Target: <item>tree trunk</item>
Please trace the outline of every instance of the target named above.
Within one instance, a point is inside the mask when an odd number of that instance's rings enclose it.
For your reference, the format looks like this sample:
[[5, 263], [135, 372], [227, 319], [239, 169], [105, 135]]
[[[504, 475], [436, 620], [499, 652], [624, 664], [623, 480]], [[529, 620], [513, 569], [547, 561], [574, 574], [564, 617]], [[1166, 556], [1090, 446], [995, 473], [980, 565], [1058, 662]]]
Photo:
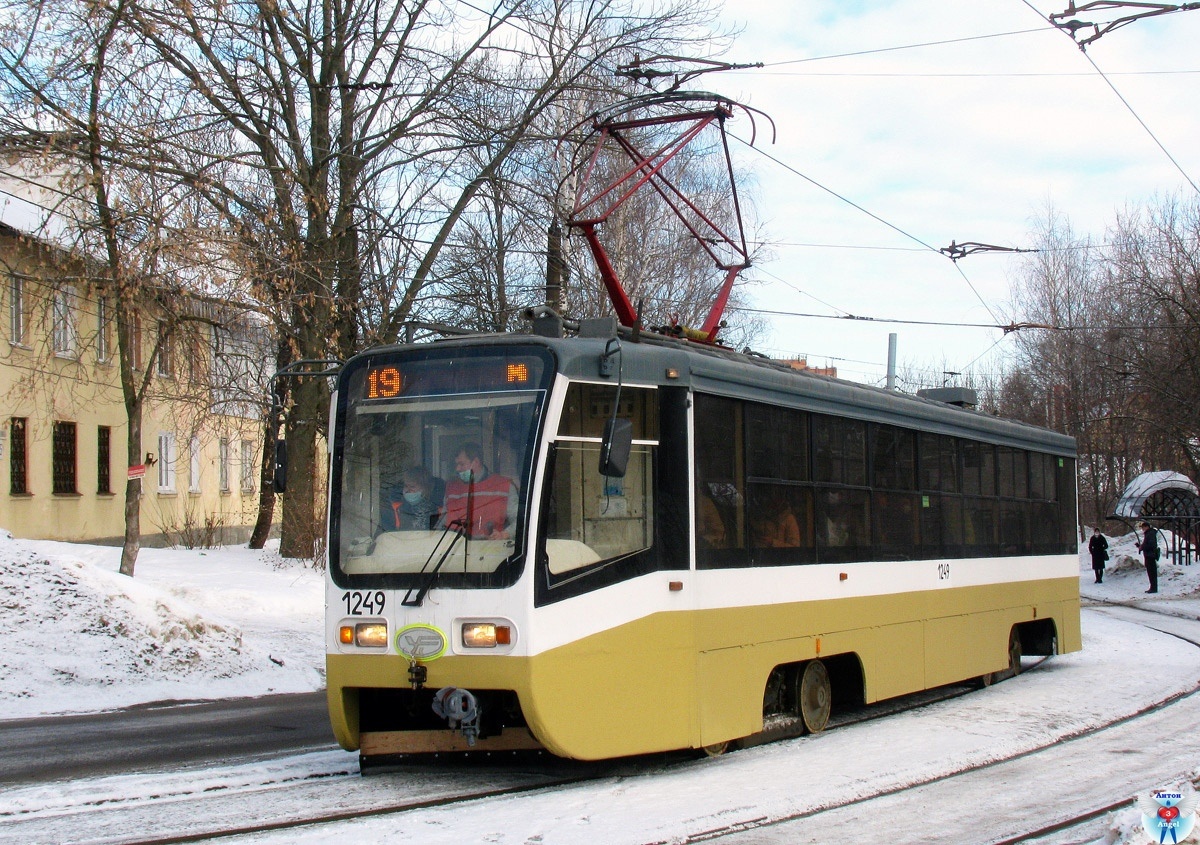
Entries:
[[289, 558], [313, 558], [316, 549], [315, 542], [320, 533], [315, 479], [318, 468], [317, 429], [318, 421], [328, 412], [323, 381], [315, 378], [296, 379], [291, 391], [294, 401], [288, 413], [285, 428], [288, 453], [289, 474], [286, 493], [282, 501], [281, 556]]
[[[140, 550], [140, 503], [143, 480], [139, 478], [127, 479], [124, 508], [124, 517], [125, 527], [119, 573], [128, 576], [133, 577], [137, 557]], [[128, 433], [127, 438], [127, 465], [131, 467], [142, 463], [142, 409], [140, 401], [127, 406]]]
[[262, 549], [269, 535], [273, 520], [276, 496], [274, 489], [274, 470], [275, 448], [277, 440], [277, 420], [273, 407], [267, 411], [264, 426], [258, 514], [248, 546], [252, 549]]

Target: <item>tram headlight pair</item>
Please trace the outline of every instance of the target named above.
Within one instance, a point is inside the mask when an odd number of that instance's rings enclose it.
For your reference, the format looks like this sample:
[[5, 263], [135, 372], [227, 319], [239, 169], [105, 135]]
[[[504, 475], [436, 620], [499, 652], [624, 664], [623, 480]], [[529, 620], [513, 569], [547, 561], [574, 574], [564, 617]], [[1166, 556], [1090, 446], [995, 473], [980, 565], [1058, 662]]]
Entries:
[[468, 622], [461, 625], [462, 640], [464, 647], [473, 648], [494, 648], [499, 645], [509, 645], [512, 641], [512, 630], [510, 626], [487, 622]]
[[348, 624], [339, 627], [339, 640], [341, 644], [369, 648], [384, 648], [388, 646], [387, 625], [383, 622], [360, 622], [352, 625]]

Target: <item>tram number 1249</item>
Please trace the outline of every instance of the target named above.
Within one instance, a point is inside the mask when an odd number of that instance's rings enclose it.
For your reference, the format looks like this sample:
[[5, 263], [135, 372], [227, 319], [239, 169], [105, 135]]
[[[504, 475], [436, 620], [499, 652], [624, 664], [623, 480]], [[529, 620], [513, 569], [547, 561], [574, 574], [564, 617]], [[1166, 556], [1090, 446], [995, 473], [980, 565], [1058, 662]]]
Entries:
[[349, 616], [378, 615], [383, 613], [386, 597], [384, 591], [365, 592], [351, 591], [343, 594], [341, 598], [346, 604], [346, 614]]
[[939, 580], [948, 580], [950, 577], [951, 568], [948, 562], [938, 563], [938, 576]]

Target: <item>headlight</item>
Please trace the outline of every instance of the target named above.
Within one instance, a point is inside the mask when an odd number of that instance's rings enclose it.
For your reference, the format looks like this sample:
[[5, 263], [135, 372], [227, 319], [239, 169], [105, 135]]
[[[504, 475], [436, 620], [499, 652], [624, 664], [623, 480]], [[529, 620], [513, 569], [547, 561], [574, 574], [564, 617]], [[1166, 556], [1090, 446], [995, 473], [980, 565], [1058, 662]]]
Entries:
[[462, 641], [464, 646], [470, 648], [493, 648], [499, 645], [511, 645], [511, 628], [506, 625], [498, 625], [494, 623], [462, 623]]
[[342, 625], [339, 629], [339, 642], [344, 645], [353, 645], [366, 648], [386, 648], [388, 644], [387, 629], [386, 623], [380, 622], [365, 622], [352, 625]]

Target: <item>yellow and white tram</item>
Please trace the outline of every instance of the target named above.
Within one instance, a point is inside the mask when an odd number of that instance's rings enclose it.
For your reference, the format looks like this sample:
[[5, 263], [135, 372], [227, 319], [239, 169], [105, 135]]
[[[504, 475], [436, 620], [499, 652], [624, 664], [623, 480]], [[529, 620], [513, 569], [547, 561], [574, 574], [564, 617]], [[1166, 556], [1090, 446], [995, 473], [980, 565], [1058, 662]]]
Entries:
[[540, 748], [568, 758], [595, 759], [676, 749], [719, 749], [786, 723], [818, 731], [839, 702], [865, 703], [971, 678], [986, 680], [1018, 666], [1021, 654], [1052, 654], [1080, 649], [1074, 441], [1064, 435], [949, 405], [809, 374], [720, 349], [585, 322], [578, 337], [563, 338], [552, 321], [544, 335], [475, 337], [370, 350], [347, 363], [339, 374], [332, 421], [327, 626], [328, 701], [336, 739], [364, 758], [435, 751]]

